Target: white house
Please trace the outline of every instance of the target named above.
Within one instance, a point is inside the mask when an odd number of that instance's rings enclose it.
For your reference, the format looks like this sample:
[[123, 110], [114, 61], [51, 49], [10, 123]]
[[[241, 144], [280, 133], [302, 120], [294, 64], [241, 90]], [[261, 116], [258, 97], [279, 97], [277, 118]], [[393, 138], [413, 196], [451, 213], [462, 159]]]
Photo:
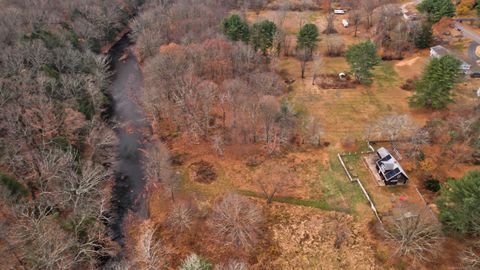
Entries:
[[460, 69], [461, 69], [463, 73], [469, 73], [471, 68], [471, 65], [461, 59], [453, 53], [448, 49], [440, 45], [436, 45], [438, 46], [431, 47], [430, 50], [430, 57], [434, 57], [438, 58], [446, 55], [450, 55], [450, 56], [454, 57], [460, 61], [461, 61], [461, 64]]

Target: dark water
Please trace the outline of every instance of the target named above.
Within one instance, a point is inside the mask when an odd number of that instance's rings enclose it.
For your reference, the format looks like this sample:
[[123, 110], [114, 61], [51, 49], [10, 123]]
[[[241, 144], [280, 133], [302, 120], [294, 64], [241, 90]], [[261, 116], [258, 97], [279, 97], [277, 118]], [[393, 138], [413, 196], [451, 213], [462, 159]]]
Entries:
[[[138, 63], [131, 51], [132, 49], [127, 36], [125, 36], [112, 48], [111, 55], [112, 62], [111, 66], [114, 73], [109, 91], [111, 95], [113, 106], [111, 110], [113, 122], [117, 125], [115, 129], [119, 138], [119, 146], [117, 156], [117, 162], [114, 168], [115, 174], [115, 181], [112, 192], [111, 213], [111, 222], [109, 225], [112, 239], [116, 241], [124, 248], [124, 223], [129, 211], [133, 212], [137, 217], [146, 218], [147, 214], [144, 196], [145, 181], [142, 166], [142, 151], [146, 146], [146, 141], [150, 128], [145, 116], [137, 102], [143, 85], [143, 77], [138, 65]], [[129, 57], [122, 59], [125, 54]]]

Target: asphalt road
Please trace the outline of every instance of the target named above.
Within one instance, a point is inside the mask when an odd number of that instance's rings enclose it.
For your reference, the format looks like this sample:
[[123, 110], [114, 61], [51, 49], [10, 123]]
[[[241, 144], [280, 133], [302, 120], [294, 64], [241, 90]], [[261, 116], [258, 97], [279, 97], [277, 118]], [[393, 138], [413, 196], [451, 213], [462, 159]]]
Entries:
[[461, 23], [457, 22], [455, 22], [455, 28], [460, 30], [464, 36], [471, 39], [476, 42], [480, 44], [480, 34], [479, 34], [476, 32], [468, 29], [464, 27]]

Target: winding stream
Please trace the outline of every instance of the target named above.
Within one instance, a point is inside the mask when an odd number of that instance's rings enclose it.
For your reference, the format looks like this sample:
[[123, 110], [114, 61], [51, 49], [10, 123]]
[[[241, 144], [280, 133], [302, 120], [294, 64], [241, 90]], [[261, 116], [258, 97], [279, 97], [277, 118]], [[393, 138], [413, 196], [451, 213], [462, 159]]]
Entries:
[[115, 166], [115, 182], [112, 190], [111, 213], [111, 221], [110, 225], [111, 237], [120, 244], [123, 250], [125, 244], [124, 227], [125, 219], [130, 210], [136, 214], [139, 218], [146, 218], [148, 214], [146, 205], [144, 189], [145, 183], [143, 171], [141, 162], [143, 157], [141, 149], [146, 147], [147, 135], [150, 131], [150, 127], [143, 112], [137, 102], [138, 96], [141, 92], [143, 84], [143, 77], [137, 61], [132, 51], [132, 46], [126, 34], [112, 49], [110, 53], [112, 61], [111, 66], [113, 72], [112, 81], [109, 90], [113, 100], [112, 120], [117, 124], [115, 129], [119, 138], [119, 146], [117, 156], [117, 162]]

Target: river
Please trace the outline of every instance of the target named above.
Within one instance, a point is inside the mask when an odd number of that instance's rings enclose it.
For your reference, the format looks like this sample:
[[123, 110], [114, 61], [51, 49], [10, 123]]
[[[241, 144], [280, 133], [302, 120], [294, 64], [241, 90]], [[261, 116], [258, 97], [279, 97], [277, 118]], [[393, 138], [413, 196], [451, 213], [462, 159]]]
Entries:
[[110, 51], [112, 72], [114, 72], [109, 90], [112, 100], [112, 118], [119, 140], [119, 144], [116, 163], [114, 167], [114, 185], [112, 190], [110, 231], [112, 239], [118, 242], [123, 249], [119, 256], [123, 256], [125, 242], [124, 225], [129, 210], [139, 218], [146, 218], [148, 214], [145, 197], [145, 183], [142, 165], [142, 150], [148, 146], [146, 142], [150, 131], [150, 126], [142, 110], [137, 101], [143, 86], [143, 76], [132, 50], [132, 46], [126, 34]]

